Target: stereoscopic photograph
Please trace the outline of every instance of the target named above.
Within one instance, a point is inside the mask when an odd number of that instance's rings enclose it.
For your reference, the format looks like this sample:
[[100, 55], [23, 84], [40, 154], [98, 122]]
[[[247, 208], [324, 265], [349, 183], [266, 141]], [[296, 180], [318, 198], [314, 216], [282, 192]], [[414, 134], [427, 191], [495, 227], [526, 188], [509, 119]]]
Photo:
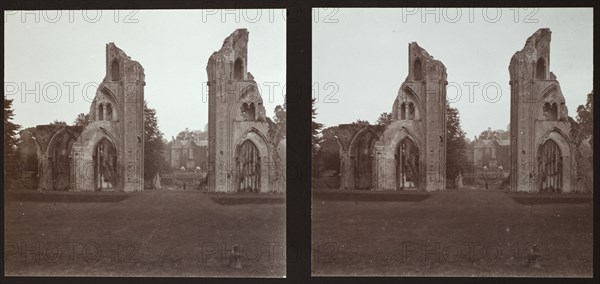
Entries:
[[241, 9], [211, 10], [103, 10], [5, 11], [4, 116], [4, 269], [6, 276], [58, 276], [285, 277], [286, 107], [285, 99], [286, 29], [284, 9], [245, 10]]
[[593, 171], [592, 148], [593, 112], [593, 9], [515, 8], [314, 8], [313, 12], [312, 53], [313, 106], [312, 111], [312, 275], [319, 276], [582, 277], [593, 277]]

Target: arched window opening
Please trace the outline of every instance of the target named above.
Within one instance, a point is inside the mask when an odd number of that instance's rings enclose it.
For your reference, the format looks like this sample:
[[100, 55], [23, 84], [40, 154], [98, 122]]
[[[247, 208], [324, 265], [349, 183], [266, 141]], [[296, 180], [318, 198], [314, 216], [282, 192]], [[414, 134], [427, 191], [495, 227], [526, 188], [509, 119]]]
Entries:
[[112, 189], [116, 187], [118, 178], [116, 169], [117, 167], [117, 151], [111, 142], [104, 138], [96, 145], [93, 157], [94, 163], [94, 170], [95, 188], [99, 191]]
[[239, 58], [235, 61], [234, 66], [234, 80], [242, 80], [243, 78], [243, 64], [241, 58]]
[[70, 151], [75, 140], [70, 135], [63, 133], [60, 137], [56, 137], [51, 145], [51, 152], [49, 153], [52, 157], [51, 164], [52, 190], [67, 190], [70, 188], [71, 180], [71, 176], [70, 172], [71, 168], [71, 162]]
[[357, 139], [353, 150], [354, 174], [354, 188], [359, 189], [363, 189], [370, 190], [373, 186], [373, 176], [374, 159], [373, 155], [374, 149], [374, 145], [376, 141], [376, 137], [372, 132], [367, 132]]
[[120, 77], [119, 64], [117, 60], [115, 60], [112, 62], [111, 69], [111, 75], [112, 81], [119, 81], [120, 79]]
[[546, 66], [545, 62], [543, 58], [539, 58], [537, 62], [536, 71], [536, 79], [540, 80], [544, 80], [546, 76]]
[[419, 181], [419, 153], [418, 149], [411, 139], [405, 138], [398, 144], [395, 155], [396, 171], [396, 186], [397, 190], [401, 190], [409, 188], [417, 188]]
[[402, 103], [400, 107], [400, 120], [405, 120], [406, 118], [406, 104], [404, 103]]
[[98, 109], [98, 120], [102, 121], [103, 119], [104, 121], [104, 106], [101, 104], [99, 104]]
[[106, 120], [111, 121], [112, 121], [113, 117], [113, 112], [111, 104], [109, 104], [111, 103], [107, 104], [106, 109]]
[[246, 140], [239, 146], [236, 159], [238, 178], [238, 192], [259, 192], [261, 182], [260, 178], [261, 168], [260, 170], [261, 160], [258, 149], [252, 141]]
[[340, 149], [339, 138], [335, 135], [330, 135], [324, 134], [324, 139], [320, 145], [321, 153], [320, 151], [321, 158], [322, 163], [316, 164], [318, 173], [320, 178], [325, 178], [332, 181], [332, 188], [339, 188], [341, 180], [340, 179], [341, 172], [343, 168], [342, 163], [342, 157], [340, 153]]
[[414, 105], [411, 101], [408, 105], [408, 119], [410, 120], [414, 120], [415, 118], [415, 110]]
[[414, 63], [413, 73], [414, 79], [415, 81], [419, 81], [422, 80], [422, 64], [420, 60], [421, 59], [416, 59]]
[[556, 103], [555, 102], [551, 103], [549, 102], [545, 102], [543, 106], [543, 114], [545, 119], [548, 120], [554, 121], [558, 120], [558, 107]]
[[[32, 135], [27, 132], [21, 136], [21, 141], [19, 147], [20, 156], [23, 167], [24, 172], [23, 173], [25, 178], [33, 177], [34, 178], [38, 176], [39, 163], [38, 150], [35, 140], [37, 139]], [[37, 183], [33, 183], [37, 185]]]
[[557, 103], [553, 102], [551, 105], [551, 110], [550, 114], [551, 116], [551, 120], [555, 120], [554, 121], [558, 120], [558, 107]]
[[539, 190], [543, 192], [561, 192], [563, 184], [563, 159], [560, 148], [558, 146], [553, 140], [548, 140], [540, 146], [538, 153], [539, 186]]
[[254, 103], [248, 103], [244, 102], [241, 107], [241, 114], [243, 121], [254, 121], [255, 119], [255, 107]]

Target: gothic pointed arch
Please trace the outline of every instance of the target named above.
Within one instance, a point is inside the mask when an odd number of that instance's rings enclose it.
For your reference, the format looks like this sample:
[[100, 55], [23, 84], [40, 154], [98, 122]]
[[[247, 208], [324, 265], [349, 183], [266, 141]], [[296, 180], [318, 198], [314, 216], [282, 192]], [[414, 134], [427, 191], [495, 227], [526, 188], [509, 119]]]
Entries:
[[546, 63], [543, 57], [539, 57], [536, 64], [536, 79], [539, 80], [545, 80], [546, 78]]
[[349, 180], [350, 186], [356, 189], [372, 189], [374, 183], [373, 174], [375, 165], [374, 158], [374, 152], [375, 144], [379, 138], [379, 135], [375, 132], [371, 126], [367, 125], [361, 129], [353, 136], [351, 141], [349, 144], [349, 149], [348, 153], [350, 157], [350, 172], [353, 177]]
[[118, 106], [116, 97], [114, 94], [107, 86], [103, 85], [97, 91], [96, 96], [91, 106], [91, 110], [93, 114], [91, 117], [94, 120], [101, 120], [113, 121], [118, 120], [119, 116], [118, 111]]
[[535, 146], [536, 160], [536, 186], [538, 191], [551, 192], [570, 192], [573, 190], [571, 184], [571, 176], [574, 172], [573, 167], [573, 146], [568, 135], [556, 127], [547, 131], [537, 142]]
[[233, 79], [236, 80], [242, 80], [244, 79], [243, 72], [244, 68], [244, 64], [242, 59], [238, 57], [235, 61], [234, 63], [233, 74]]
[[421, 62], [420, 58], [416, 58], [413, 63], [413, 75], [414, 81], [419, 81], [423, 80], [423, 71], [422, 60]]
[[93, 146], [94, 151], [92, 155], [94, 175], [94, 190], [98, 191], [111, 190], [115, 190], [117, 187], [119, 182], [118, 165], [118, 154], [117, 148], [113, 141], [108, 138], [108, 135], [99, 139]]
[[[420, 99], [416, 94], [414, 90], [410, 86], [402, 84], [403, 85], [398, 92], [397, 98], [394, 104], [394, 109], [392, 113], [393, 119], [400, 120], [409, 120], [409, 116], [413, 118], [410, 120], [419, 120], [423, 112], [423, 108], [422, 103]], [[411, 109], [410, 106], [411, 102], [413, 104]]]
[[565, 119], [566, 111], [564, 108], [564, 103], [565, 101], [559, 86], [558, 83], [553, 83], [540, 92], [538, 96], [539, 100], [538, 99], [537, 104], [533, 104], [533, 116], [539, 120], [558, 120]]
[[421, 169], [421, 152], [420, 148], [416, 146], [415, 140], [409, 136], [405, 136], [400, 140], [395, 148], [394, 158], [395, 164], [395, 172], [396, 190], [403, 190], [413, 188], [418, 188], [420, 184], [421, 174], [420, 175]]
[[116, 59], [112, 61], [111, 66], [111, 80], [114, 81], [120, 81], [121, 79], [119, 65], [118, 59], [117, 61]]
[[272, 160], [271, 149], [268, 143], [268, 139], [255, 127], [251, 127], [243, 133], [235, 143], [234, 158], [234, 176], [233, 174], [234, 190], [237, 192], [243, 191], [258, 192], [268, 192], [270, 189], [269, 175], [272, 165]]
[[352, 138], [350, 142], [348, 147], [349, 151], [354, 151], [356, 147], [357, 141], [364, 137], [366, 135], [371, 135], [377, 138], [378, 140], [379, 136], [369, 125], [367, 125], [356, 132], [356, 133]]

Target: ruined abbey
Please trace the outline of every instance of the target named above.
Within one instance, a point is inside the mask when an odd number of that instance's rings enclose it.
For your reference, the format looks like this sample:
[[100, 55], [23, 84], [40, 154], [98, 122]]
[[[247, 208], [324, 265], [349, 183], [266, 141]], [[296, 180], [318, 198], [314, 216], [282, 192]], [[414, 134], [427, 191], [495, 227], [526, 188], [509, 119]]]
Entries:
[[341, 160], [341, 188], [348, 188], [382, 190], [404, 190], [417, 189], [431, 191], [445, 190], [445, 155], [446, 75], [446, 68], [440, 61], [436, 60], [415, 42], [409, 44], [409, 60], [410, 64], [407, 77], [400, 87], [392, 108], [392, 122], [386, 126], [379, 125], [353, 124], [340, 125], [336, 138], [339, 144]]
[[[100, 191], [140, 191], [144, 185], [144, 69], [114, 44], [106, 44], [106, 74], [89, 109], [90, 122], [86, 126], [42, 125], [21, 131], [22, 142], [31, 146], [23, 152], [23, 178], [33, 187], [45, 190]], [[447, 189], [446, 170], [446, 67], [414, 42], [408, 45], [408, 75], [400, 87], [393, 103], [391, 121], [388, 125], [349, 124], [338, 125], [334, 138], [339, 147], [340, 187], [349, 189], [438, 191]], [[285, 187], [285, 140], [272, 135], [272, 123], [267, 117], [258, 86], [249, 70], [248, 46], [249, 34], [246, 29], [238, 29], [225, 39], [220, 49], [210, 56], [206, 68], [209, 89], [208, 158], [208, 189], [212, 192], [283, 192]], [[540, 29], [527, 39], [524, 47], [513, 55], [509, 66], [511, 94], [510, 140], [502, 142], [509, 152], [506, 168], [510, 173], [510, 190], [524, 192], [573, 192], [580, 187], [576, 175], [575, 146], [571, 140], [567, 108], [556, 76], [550, 70], [550, 29]], [[497, 159], [493, 148], [492, 158]]]
[[208, 74], [209, 98], [209, 122], [208, 126], [209, 136], [208, 158], [209, 164], [208, 182], [210, 191], [227, 193], [236, 192], [284, 192], [285, 184], [284, 177], [285, 171], [285, 140], [275, 141], [269, 134], [269, 125], [258, 86], [248, 68], [249, 59], [247, 50], [249, 34], [246, 29], [238, 29], [225, 39], [220, 50], [212, 54], [206, 68]]
[[[139, 191], [144, 189], [144, 70], [140, 63], [133, 60], [114, 44], [106, 44], [106, 74], [89, 109], [89, 123], [84, 126], [71, 126], [60, 124], [40, 125], [21, 131], [22, 145], [21, 177], [27, 188], [45, 190], [96, 191]], [[209, 91], [209, 123], [208, 162], [204, 165], [192, 165], [208, 169], [208, 191], [225, 193], [240, 192], [283, 192], [285, 188], [285, 134], [274, 135], [273, 124], [267, 117], [257, 84], [247, 70], [248, 62], [247, 46], [249, 33], [246, 29], [238, 29], [225, 39], [221, 48], [210, 57], [207, 67]]]
[[[409, 60], [408, 76], [400, 87], [392, 108], [392, 122], [388, 125], [373, 125], [361, 123], [339, 125], [329, 139], [334, 139], [339, 149], [340, 171], [339, 187], [344, 189], [391, 190], [415, 190], [436, 191], [446, 189], [446, 68], [415, 43], [410, 43], [408, 51]], [[551, 33], [549, 29], [540, 29], [527, 40], [524, 48], [513, 56], [509, 65], [511, 93], [510, 140], [505, 141], [510, 150], [505, 166], [510, 172], [510, 190], [524, 192], [569, 192], [577, 190], [576, 174], [575, 145], [571, 142], [567, 108], [558, 82], [550, 69], [550, 45]]]
[[32, 145], [24, 156], [24, 180], [29, 179], [30, 186], [41, 190], [110, 191], [139, 191], [143, 189], [144, 118], [143, 112], [145, 79], [143, 67], [138, 62], [133, 60], [113, 43], [108, 43], [106, 47], [106, 74], [99, 86], [89, 111], [90, 122], [85, 126], [49, 125], [41, 125], [21, 131], [23, 142]]
[[524, 47], [513, 55], [509, 66], [511, 90], [511, 125], [510, 129], [511, 141], [511, 189], [515, 191], [531, 192], [538, 191], [563, 192], [571, 192], [577, 190], [576, 174], [575, 147], [570, 138], [570, 124], [568, 120], [568, 112], [557, 78], [550, 70], [550, 51], [551, 31], [547, 29], [538, 29], [526, 42]]

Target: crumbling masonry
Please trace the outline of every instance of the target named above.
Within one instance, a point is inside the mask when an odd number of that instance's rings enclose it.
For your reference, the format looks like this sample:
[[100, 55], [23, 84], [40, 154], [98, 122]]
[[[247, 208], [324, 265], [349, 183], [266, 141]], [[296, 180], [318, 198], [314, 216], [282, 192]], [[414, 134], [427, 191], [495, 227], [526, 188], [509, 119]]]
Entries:
[[145, 79], [143, 66], [134, 61], [113, 43], [108, 43], [106, 47], [106, 74], [89, 109], [90, 123], [84, 127], [52, 125], [41, 125], [22, 132], [26, 142], [31, 147], [23, 146], [27, 154], [23, 161], [25, 175], [34, 179], [38, 189], [47, 190], [99, 191], [139, 191], [143, 189], [144, 116], [143, 112]]
[[[392, 111], [393, 121], [383, 131], [377, 127], [369, 125], [340, 125], [335, 137], [340, 149], [340, 186], [344, 188], [388, 190], [420, 189], [430, 191], [445, 189], [445, 141], [446, 70], [443, 64], [430, 56], [414, 42], [409, 47], [409, 74], [400, 89]], [[512, 191], [527, 192], [571, 192], [580, 190], [581, 185], [577, 178], [576, 147], [572, 141], [567, 107], [556, 77], [550, 70], [550, 49], [551, 33], [549, 29], [540, 29], [527, 39], [525, 46], [512, 57], [509, 68], [511, 92], [510, 143], [510, 182]]]
[[418, 190], [435, 191], [445, 189], [446, 131], [446, 89], [447, 81], [446, 68], [440, 61], [436, 60], [414, 42], [409, 44], [409, 73], [399, 90], [392, 109], [392, 122], [386, 127], [356, 124], [352, 125], [340, 125], [336, 138], [339, 142], [341, 162], [341, 188], [381, 190]]
[[247, 49], [249, 32], [245, 29], [238, 29], [225, 39], [220, 50], [212, 54], [206, 68], [208, 74], [209, 98], [209, 121], [208, 125], [209, 137], [208, 158], [209, 162], [208, 185], [209, 191], [226, 193], [241, 192], [284, 192], [285, 182], [283, 176], [285, 172], [285, 163], [281, 163], [285, 155], [285, 139], [277, 143], [269, 138], [269, 124], [266, 119], [265, 108], [256, 83], [253, 77], [247, 70], [249, 64]]
[[529, 192], [571, 192], [577, 190], [575, 152], [575, 147], [570, 138], [570, 126], [567, 109], [557, 77], [550, 71], [550, 51], [551, 31], [547, 29], [540, 29], [528, 38], [522, 50], [515, 53], [512, 58], [509, 67], [511, 91], [511, 117], [510, 124], [511, 146], [511, 187], [512, 191]]

